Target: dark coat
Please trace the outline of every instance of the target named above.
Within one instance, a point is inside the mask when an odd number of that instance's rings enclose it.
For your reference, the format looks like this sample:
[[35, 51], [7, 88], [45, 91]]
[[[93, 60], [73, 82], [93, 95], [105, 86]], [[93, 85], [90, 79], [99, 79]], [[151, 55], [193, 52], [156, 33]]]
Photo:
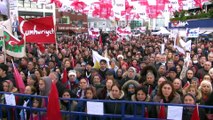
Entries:
[[[192, 109], [183, 108], [185, 109], [183, 109], [182, 120], [190, 120], [192, 116], [193, 111], [193, 107]], [[199, 114], [200, 120], [207, 120], [208, 119], [206, 115], [205, 110], [201, 108], [199, 108]]]
[[101, 89], [98, 89], [97, 91], [97, 95], [98, 99], [103, 99], [101, 100], [106, 99], [107, 99], [108, 95], [107, 97], [107, 88], [105, 87]]
[[59, 97], [62, 97], [62, 95], [64, 91], [66, 88], [59, 80], [56, 84], [57, 89], [58, 91]]
[[[147, 105], [141, 104], [129, 104], [128, 106], [127, 104], [127, 114], [129, 114], [133, 115], [137, 117], [140, 117], [149, 118], [149, 113], [151, 113], [151, 109], [150, 109], [151, 107]], [[132, 101], [136, 102], [137, 101], [139, 103], [141, 102], [136, 100], [136, 97], [135, 95], [132, 95], [131, 100]], [[145, 100], [145, 101], [142, 102], [149, 102], [150, 100], [150, 96], [147, 96]], [[143, 116], [141, 115], [144, 114]]]
[[[182, 102], [181, 103], [181, 98], [179, 94], [177, 93], [176, 93], [173, 99], [169, 101], [166, 102], [163, 98], [163, 103], [168, 103], [181, 104]], [[158, 115], [160, 111], [160, 106], [155, 107], [157, 106], [152, 106], [151, 110], [152, 108], [151, 112], [152, 111], [150, 115], [152, 118], [157, 118]], [[153, 102], [161, 102], [162, 98], [160, 96], [156, 95], [153, 99]], [[165, 111], [167, 115], [167, 106], [165, 106]]]
[[[75, 120], [101, 120], [100, 116], [91, 115], [87, 114], [88, 115], [80, 115], [76, 116]], [[87, 102], [85, 101], [79, 101], [77, 106], [76, 109], [78, 112], [87, 112]]]
[[[122, 103], [112, 102], [114, 103], [110, 102], [106, 102], [105, 104], [104, 102], [104, 106], [105, 114], [114, 114], [121, 115], [122, 113], [122, 109], [125, 109], [125, 113], [124, 114], [126, 113], [126, 108], [128, 108], [124, 106], [124, 108], [122, 108]], [[125, 97], [123, 90], [122, 93], [119, 99], [115, 99], [112, 95], [111, 92], [109, 98], [107, 99], [111, 101], [120, 100], [125, 100], [125, 99], [124, 95]], [[109, 119], [112, 120], [119, 120], [122, 118], [111, 118], [113, 119]]]

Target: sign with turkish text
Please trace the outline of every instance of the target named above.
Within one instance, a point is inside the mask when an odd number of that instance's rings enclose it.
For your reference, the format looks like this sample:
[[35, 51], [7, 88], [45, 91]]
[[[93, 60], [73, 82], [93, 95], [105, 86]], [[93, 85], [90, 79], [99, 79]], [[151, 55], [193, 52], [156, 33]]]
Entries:
[[26, 40], [26, 42], [37, 43], [54, 43], [56, 42], [55, 37], [55, 30], [53, 21], [53, 17], [52, 16], [48, 16], [48, 17], [37, 18], [28, 20], [24, 20], [20, 22], [20, 30], [23, 36], [25, 36]]

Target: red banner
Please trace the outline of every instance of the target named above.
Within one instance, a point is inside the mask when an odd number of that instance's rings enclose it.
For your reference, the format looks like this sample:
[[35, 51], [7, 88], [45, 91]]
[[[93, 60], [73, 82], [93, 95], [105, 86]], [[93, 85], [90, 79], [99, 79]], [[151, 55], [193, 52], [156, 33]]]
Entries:
[[20, 30], [23, 36], [25, 36], [26, 42], [37, 43], [54, 43], [56, 42], [55, 37], [55, 31], [54, 27], [53, 18], [52, 16], [47, 16], [49, 17], [38, 18], [27, 20], [25, 20], [21, 21], [20, 26]]

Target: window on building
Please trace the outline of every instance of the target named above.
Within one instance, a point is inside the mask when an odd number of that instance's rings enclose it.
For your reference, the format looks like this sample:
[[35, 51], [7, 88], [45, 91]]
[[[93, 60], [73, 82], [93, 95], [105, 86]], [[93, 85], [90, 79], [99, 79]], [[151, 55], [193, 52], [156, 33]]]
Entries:
[[20, 8], [24, 7], [24, 0], [19, 0], [18, 3], [18, 7], [22, 7]]
[[64, 16], [60, 19], [60, 23], [63, 24], [70, 24], [70, 21], [68, 16]]
[[97, 26], [97, 22], [94, 22], [94, 28], [98, 27]]
[[83, 25], [83, 21], [81, 20], [79, 20], [77, 25], [78, 27], [82, 27]]
[[75, 14], [75, 11], [73, 10], [71, 10], [71, 14]]

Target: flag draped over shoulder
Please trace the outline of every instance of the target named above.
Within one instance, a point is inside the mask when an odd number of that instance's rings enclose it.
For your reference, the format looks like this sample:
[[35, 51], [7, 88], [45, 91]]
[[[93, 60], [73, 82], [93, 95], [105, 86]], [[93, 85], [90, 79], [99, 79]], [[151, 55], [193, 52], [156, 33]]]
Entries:
[[26, 37], [26, 42], [37, 43], [56, 43], [55, 34], [55, 29], [52, 15], [47, 17], [38, 18], [27, 20], [22, 20], [20, 23], [20, 30], [22, 34], [22, 35]]
[[107, 65], [109, 66], [109, 61], [111, 61], [107, 58], [100, 55], [99, 55], [97, 51], [92, 51], [92, 55], [94, 64], [94, 68], [100, 68], [100, 63], [99, 65], [100, 60], [104, 59], [105, 60], [107, 61]]
[[12, 63], [14, 72], [13, 73], [15, 80], [16, 85], [20, 92], [20, 93], [24, 93], [25, 89], [25, 85], [23, 81], [22, 77], [14, 64], [12, 60]]
[[60, 109], [59, 100], [58, 93], [57, 89], [56, 84], [55, 82], [52, 82], [50, 94], [49, 93], [48, 100], [47, 115], [47, 119], [50, 120], [62, 120], [62, 115], [61, 117]]
[[26, 49], [26, 45], [24, 41], [25, 40], [20, 40], [18, 39], [5, 29], [4, 32], [4, 41], [1, 41], [0, 43], [6, 42], [5, 43], [5, 50], [7, 54], [14, 57], [21, 58], [25, 56], [26, 56], [26, 52], [25, 47]]

